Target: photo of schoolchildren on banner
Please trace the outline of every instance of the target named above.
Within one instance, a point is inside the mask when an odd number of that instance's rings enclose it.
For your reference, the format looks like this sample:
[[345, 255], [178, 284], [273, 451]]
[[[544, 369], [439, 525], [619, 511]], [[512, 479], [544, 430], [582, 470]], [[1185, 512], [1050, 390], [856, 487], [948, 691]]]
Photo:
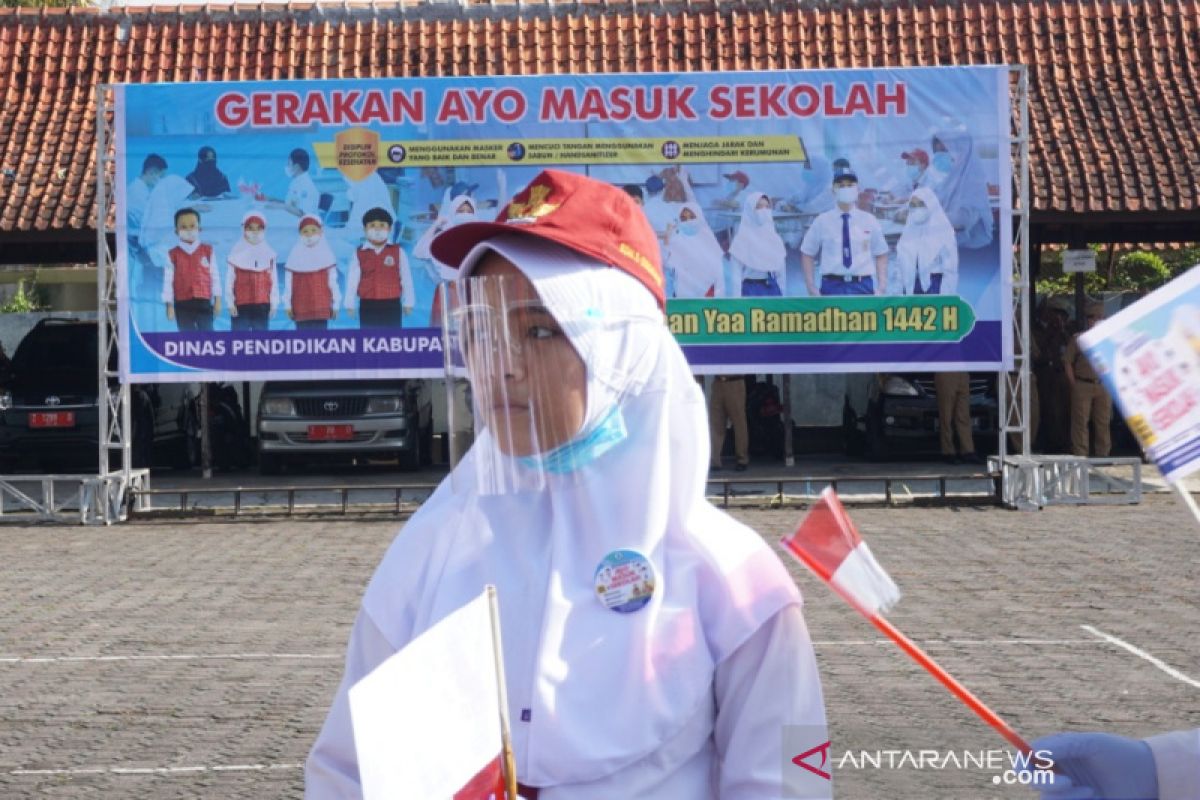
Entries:
[[905, 362], [907, 370], [1010, 368], [1011, 184], [1008, 71], [1003, 67], [921, 69], [130, 85], [117, 87], [118, 249], [124, 376], [135, 381], [301, 377], [392, 377], [442, 374], [441, 313], [455, 273], [433, 259], [428, 243], [449, 226], [493, 218], [534, 175], [546, 168], [580, 171], [622, 187], [641, 206], [658, 235], [668, 294], [668, 322], [698, 373], [761, 369], [800, 372], [868, 371]]

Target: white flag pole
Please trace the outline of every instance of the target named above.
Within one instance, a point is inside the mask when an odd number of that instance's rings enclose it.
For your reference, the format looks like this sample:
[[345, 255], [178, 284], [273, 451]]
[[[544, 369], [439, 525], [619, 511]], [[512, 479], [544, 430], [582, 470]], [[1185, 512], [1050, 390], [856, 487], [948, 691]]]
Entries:
[[486, 590], [491, 616], [494, 661], [496, 669], [502, 744], [503, 766], [508, 800], [518, 800], [515, 760], [511, 739], [509, 711], [501, 641], [501, 630], [496, 586], [488, 584]]
[[1189, 509], [1198, 523], [1200, 523], [1200, 508], [1197, 504], [1190, 491], [1184, 486], [1182, 478], [1181, 480], [1173, 484], [1173, 487], [1182, 499], [1184, 503]]

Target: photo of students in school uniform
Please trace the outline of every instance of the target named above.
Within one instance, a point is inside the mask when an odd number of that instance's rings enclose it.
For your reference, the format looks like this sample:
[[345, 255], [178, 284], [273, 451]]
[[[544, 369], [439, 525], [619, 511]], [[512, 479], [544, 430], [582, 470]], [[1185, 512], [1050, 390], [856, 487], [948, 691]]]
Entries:
[[279, 293], [276, 272], [277, 254], [266, 239], [266, 219], [262, 212], [252, 211], [243, 216], [243, 237], [233, 247], [228, 256], [225, 283], [225, 301], [231, 317], [231, 329], [235, 331], [259, 331], [269, 329], [271, 319], [279, 305]]
[[337, 260], [324, 235], [323, 227], [317, 217], [305, 216], [299, 222], [300, 238], [289, 254], [286, 266], [286, 278], [282, 301], [289, 319], [295, 320], [297, 330], [328, 329], [329, 321], [336, 316], [341, 300], [337, 270]]

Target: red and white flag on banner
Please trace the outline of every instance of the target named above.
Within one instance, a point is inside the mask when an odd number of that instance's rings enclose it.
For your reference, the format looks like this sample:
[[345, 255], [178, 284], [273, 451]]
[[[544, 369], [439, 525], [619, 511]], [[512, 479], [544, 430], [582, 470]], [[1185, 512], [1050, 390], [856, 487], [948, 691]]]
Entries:
[[349, 696], [363, 799], [426, 798], [433, 800], [505, 800], [500, 687], [491, 610], [486, 592], [435, 625], [350, 688]]
[[825, 488], [815, 506], [810, 510], [794, 533], [782, 539], [782, 543], [791, 553], [864, 615], [869, 617], [886, 611], [900, 599], [900, 591], [876, 560], [858, 532], [832, 488]]

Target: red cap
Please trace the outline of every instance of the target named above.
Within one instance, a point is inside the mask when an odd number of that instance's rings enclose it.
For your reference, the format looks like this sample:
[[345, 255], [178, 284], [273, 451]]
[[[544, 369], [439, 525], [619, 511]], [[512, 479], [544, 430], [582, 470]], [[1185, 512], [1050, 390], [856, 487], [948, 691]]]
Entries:
[[750, 184], [750, 177], [744, 172], [740, 170], [734, 172], [725, 174], [722, 177], [733, 180], [747, 186]]
[[922, 165], [927, 167], [929, 165], [930, 161], [928, 154], [923, 149], [915, 148], [901, 154], [901, 158], [907, 160], [914, 160], [919, 161]]
[[301, 229], [307, 225], [314, 225], [322, 229], [323, 227], [321, 220], [315, 216], [310, 214], [306, 214], [300, 218], [297, 230]]
[[657, 238], [643, 212], [629, 195], [614, 185], [574, 173], [556, 170], [544, 170], [502, 209], [494, 222], [473, 222], [451, 228], [436, 237], [431, 244], [432, 255], [445, 265], [456, 268], [477, 244], [497, 235], [518, 233], [546, 239], [608, 264], [635, 277], [654, 295], [660, 307], [665, 307], [664, 281]]

